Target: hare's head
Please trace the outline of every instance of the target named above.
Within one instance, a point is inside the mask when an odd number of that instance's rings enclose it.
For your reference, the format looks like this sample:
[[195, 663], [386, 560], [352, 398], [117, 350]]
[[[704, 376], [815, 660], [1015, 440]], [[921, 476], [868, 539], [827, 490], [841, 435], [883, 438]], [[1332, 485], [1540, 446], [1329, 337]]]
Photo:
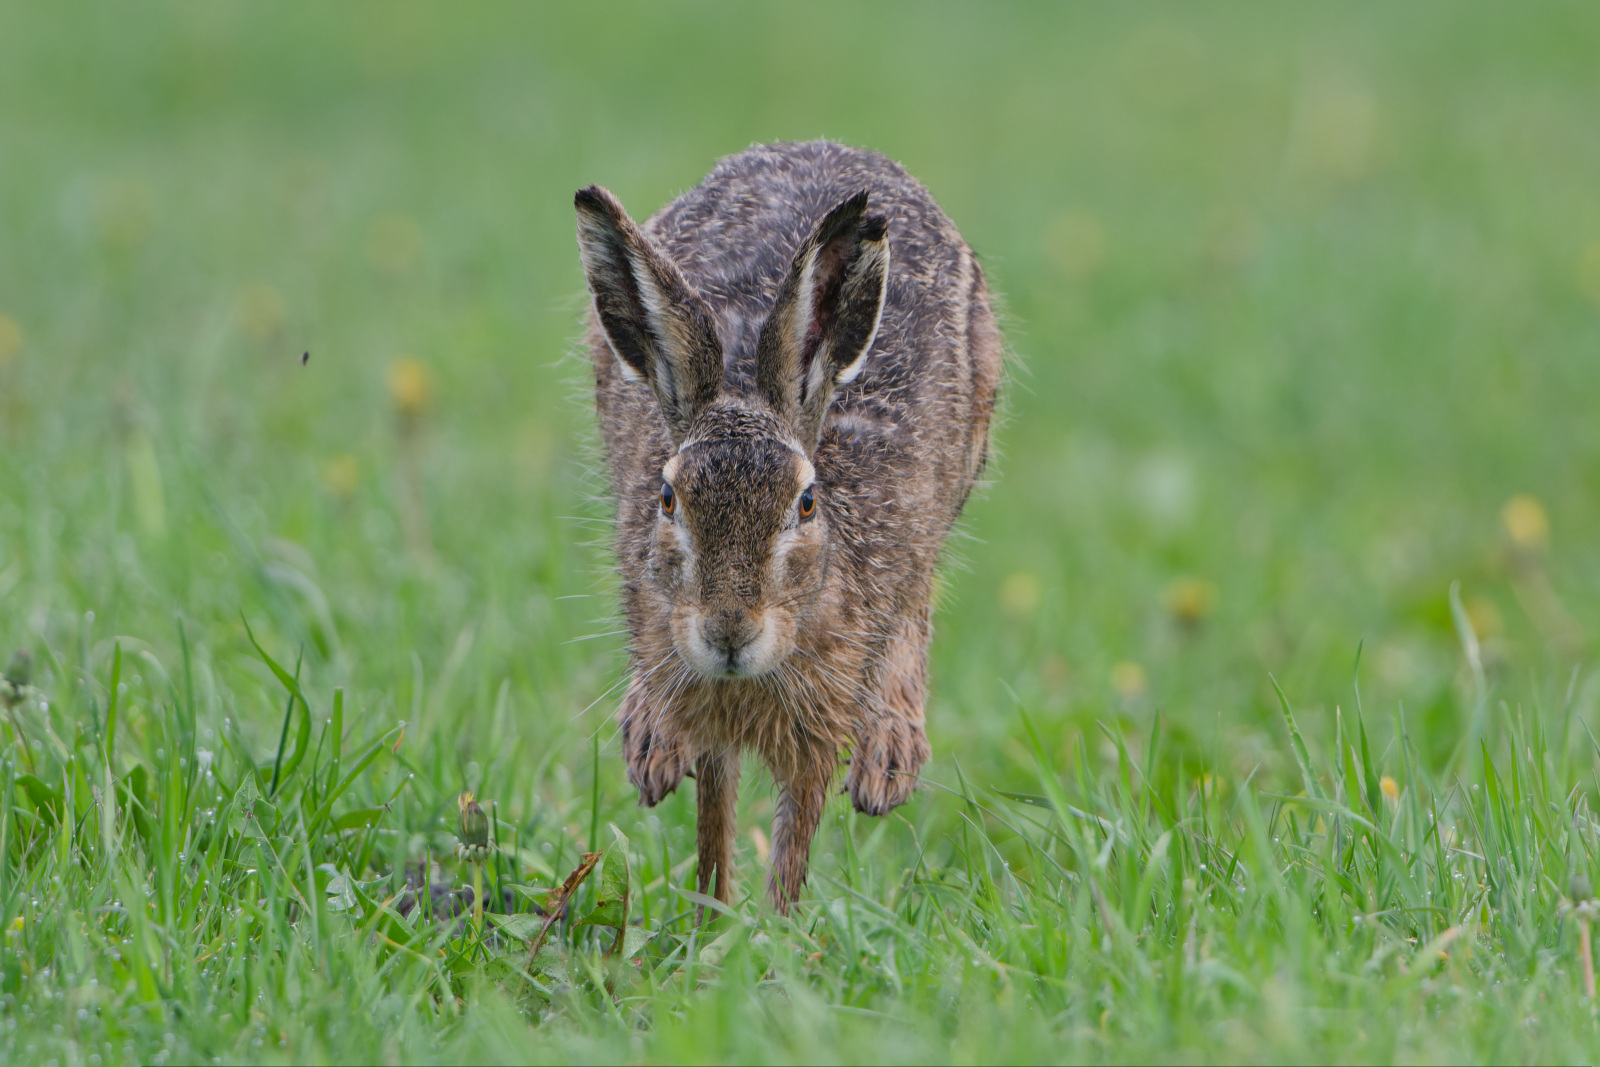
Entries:
[[[589, 187], [576, 195], [579, 245], [597, 319], [624, 375], [652, 390], [675, 449], [648, 488], [655, 516], [647, 579], [670, 607], [673, 644], [684, 663], [708, 678], [754, 677], [772, 671], [789, 655], [827, 581], [830, 546], [829, 487], [816, 481], [812, 460], [834, 392], [858, 374], [875, 337], [883, 305], [889, 258], [885, 218], [866, 215], [867, 195], [863, 192], [833, 208], [802, 244], [755, 345], [753, 390], [725, 386], [725, 357], [713, 311], [604, 188]], [[623, 500], [623, 510], [644, 504]]]

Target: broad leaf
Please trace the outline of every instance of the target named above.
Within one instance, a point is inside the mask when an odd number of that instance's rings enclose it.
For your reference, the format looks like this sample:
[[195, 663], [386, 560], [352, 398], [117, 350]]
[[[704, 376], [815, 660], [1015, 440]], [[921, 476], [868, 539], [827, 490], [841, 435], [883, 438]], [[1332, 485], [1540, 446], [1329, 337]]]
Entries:
[[517, 914], [511, 915], [487, 914], [483, 916], [500, 932], [509, 937], [524, 941], [531, 941], [538, 935], [545, 922], [545, 917], [531, 914]]
[[246, 837], [264, 840], [268, 839], [277, 822], [277, 813], [275, 808], [263, 799], [252, 775], [245, 775], [243, 782], [235, 794], [231, 821], [233, 830]]
[[595, 908], [577, 925], [598, 925], [624, 929], [628, 925], [630, 876], [628, 854], [629, 841], [614, 824], [610, 827], [614, 843], [605, 851], [602, 863], [601, 880]]

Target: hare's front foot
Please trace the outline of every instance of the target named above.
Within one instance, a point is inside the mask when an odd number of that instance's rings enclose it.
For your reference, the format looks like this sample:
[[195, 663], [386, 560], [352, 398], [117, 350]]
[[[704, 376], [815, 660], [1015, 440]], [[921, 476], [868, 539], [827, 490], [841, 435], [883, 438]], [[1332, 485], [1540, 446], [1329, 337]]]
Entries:
[[693, 754], [680, 736], [652, 713], [643, 698], [643, 690], [635, 686], [624, 700], [618, 713], [629, 781], [639, 789], [641, 805], [653, 807], [680, 785], [692, 762]]
[[930, 757], [931, 751], [920, 717], [915, 721], [905, 717], [886, 717], [865, 725], [858, 737], [855, 750], [852, 755], [846, 785], [856, 811], [869, 815], [881, 816], [908, 800], [915, 786], [917, 772]]

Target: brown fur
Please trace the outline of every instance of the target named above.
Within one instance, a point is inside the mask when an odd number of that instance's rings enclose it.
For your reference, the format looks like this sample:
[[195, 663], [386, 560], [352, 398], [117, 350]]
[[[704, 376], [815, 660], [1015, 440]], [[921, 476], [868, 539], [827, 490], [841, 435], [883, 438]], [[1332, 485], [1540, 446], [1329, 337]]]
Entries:
[[846, 786], [857, 809], [877, 816], [906, 801], [930, 752], [923, 726], [932, 590], [941, 545], [984, 466], [1001, 363], [1000, 340], [981, 270], [967, 245], [920, 184], [882, 155], [825, 142], [756, 146], [721, 162], [707, 179], [637, 228], [612, 196], [596, 186], [578, 193], [580, 247], [595, 305], [590, 329], [600, 421], [618, 510], [618, 551], [631, 644], [632, 682], [618, 712], [629, 773], [645, 805], [660, 802], [694, 766], [699, 804], [699, 887], [729, 899], [739, 754], [757, 752], [779, 783], [769, 895], [785, 912], [805, 882], [809, 852], [841, 750], [852, 752]]

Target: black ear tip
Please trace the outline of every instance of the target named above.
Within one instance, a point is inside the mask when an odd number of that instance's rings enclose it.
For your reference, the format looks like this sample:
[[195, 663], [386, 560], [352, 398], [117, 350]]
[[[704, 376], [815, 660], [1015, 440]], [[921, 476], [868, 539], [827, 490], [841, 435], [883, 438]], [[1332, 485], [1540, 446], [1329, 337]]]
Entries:
[[889, 220], [883, 215], [872, 215], [863, 220], [858, 231], [861, 239], [867, 241], [879, 241], [885, 238]]
[[574, 203], [577, 210], [585, 213], [601, 215], [617, 223], [626, 218], [626, 213], [619, 201], [610, 191], [600, 185], [591, 185], [575, 192]]
[[861, 190], [838, 204], [830, 210], [818, 225], [815, 238], [820, 244], [841, 238], [851, 233], [853, 228], [857, 227], [866, 209], [869, 194], [867, 190]]

